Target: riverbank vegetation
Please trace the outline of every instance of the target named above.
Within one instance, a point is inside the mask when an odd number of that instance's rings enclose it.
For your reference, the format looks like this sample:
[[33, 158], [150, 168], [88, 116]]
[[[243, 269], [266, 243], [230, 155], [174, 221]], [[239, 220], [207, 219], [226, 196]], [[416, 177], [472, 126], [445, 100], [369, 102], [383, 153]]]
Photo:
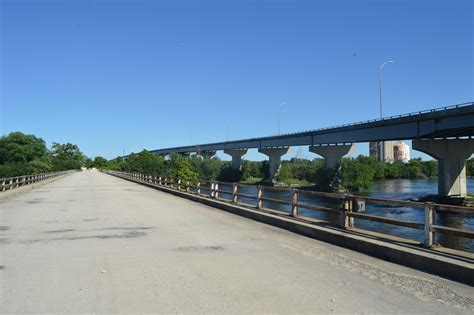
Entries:
[[[373, 158], [361, 155], [356, 158], [343, 158], [340, 170], [336, 171], [324, 168], [324, 159], [318, 158], [311, 160], [294, 158], [290, 160], [283, 161], [279, 174], [276, 179], [278, 185], [314, 185], [316, 189], [326, 191], [336, 190], [353, 191], [370, 188], [375, 180], [390, 179], [421, 179], [437, 177], [437, 161], [433, 160], [425, 161], [418, 159], [413, 159], [408, 163], [397, 162], [393, 163], [384, 163]], [[188, 157], [177, 154], [173, 154], [167, 159], [155, 156], [145, 150], [137, 154], [132, 154], [128, 160], [116, 159], [106, 163], [106, 159], [96, 158], [101, 160], [95, 167], [126, 171], [139, 172], [154, 175], [195, 179], [214, 180], [255, 184], [269, 184], [268, 177], [268, 161], [252, 161], [244, 160], [242, 164], [242, 170], [232, 170], [230, 161], [223, 161], [216, 157], [209, 159], [203, 159], [196, 155]], [[467, 164], [468, 175], [474, 175], [474, 160], [470, 159]]]
[[27, 135], [20, 132], [13, 132], [0, 138], [0, 177], [10, 177], [24, 175], [28, 175], [67, 170], [80, 169], [85, 158], [78, 146], [70, 143], [63, 144], [57, 143], [53, 143], [51, 149], [48, 149], [44, 140], [33, 135]]
[[[75, 169], [80, 169], [83, 165], [89, 168], [108, 169], [191, 179], [214, 180], [252, 184], [269, 184], [268, 161], [243, 161], [241, 170], [232, 169], [230, 161], [223, 161], [216, 157], [209, 159], [203, 159], [197, 155], [185, 156], [176, 153], [165, 158], [156, 156], [145, 150], [135, 154], [131, 154], [127, 160], [117, 159], [110, 161], [102, 157], [87, 159], [76, 145], [69, 143], [64, 144], [54, 143], [49, 150], [44, 140], [33, 135], [27, 135], [20, 132], [13, 132], [0, 138], [0, 177], [7, 177]], [[385, 163], [370, 157], [360, 155], [356, 158], [343, 158], [339, 170], [326, 169], [324, 159], [316, 158], [312, 160], [295, 158], [282, 162], [279, 174], [276, 178], [277, 185], [294, 186], [314, 186], [316, 190], [327, 191], [354, 191], [370, 188], [375, 180], [392, 179], [420, 179], [437, 177], [437, 160], [423, 161], [419, 159], [413, 159], [406, 163], [399, 162], [391, 163]], [[469, 159], [466, 168], [468, 176], [474, 176], [474, 159]]]

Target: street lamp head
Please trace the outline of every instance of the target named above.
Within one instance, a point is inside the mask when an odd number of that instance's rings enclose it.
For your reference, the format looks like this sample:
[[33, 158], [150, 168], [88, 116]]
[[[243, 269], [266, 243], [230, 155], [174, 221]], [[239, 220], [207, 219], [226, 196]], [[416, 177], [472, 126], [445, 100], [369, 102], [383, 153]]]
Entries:
[[393, 60], [389, 60], [387, 61], [386, 61], [382, 64], [380, 66], [381, 70], [387, 63], [394, 63], [394, 61]]

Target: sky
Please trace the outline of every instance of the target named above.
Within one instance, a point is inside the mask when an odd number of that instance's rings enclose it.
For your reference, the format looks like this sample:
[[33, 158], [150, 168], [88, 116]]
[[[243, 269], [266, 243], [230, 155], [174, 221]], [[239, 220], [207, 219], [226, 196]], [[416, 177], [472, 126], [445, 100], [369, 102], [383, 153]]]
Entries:
[[[88, 157], [103, 156], [110, 159], [125, 153], [184, 145], [191, 145], [277, 134], [279, 107], [281, 133], [301, 131], [377, 118], [379, 114], [379, 65], [388, 60], [395, 62], [384, 67], [383, 76], [384, 98], [384, 116], [394, 115], [473, 101], [474, 82], [473, 4], [471, 0], [325, 1], [231, 1], [136, 1], [86, 0], [80, 1], [0, 0], [0, 130], [2, 135], [15, 131], [38, 135], [47, 142], [76, 143]], [[289, 156], [318, 157], [304, 148], [294, 148]], [[359, 144], [355, 154], [368, 154], [368, 144]], [[252, 151], [247, 159], [265, 159], [264, 155]], [[411, 155], [427, 158], [414, 150]]]

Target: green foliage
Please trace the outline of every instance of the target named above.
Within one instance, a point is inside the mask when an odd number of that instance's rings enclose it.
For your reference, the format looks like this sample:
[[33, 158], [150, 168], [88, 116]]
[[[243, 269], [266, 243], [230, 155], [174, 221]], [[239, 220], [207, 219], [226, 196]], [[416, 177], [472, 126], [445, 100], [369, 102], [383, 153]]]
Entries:
[[70, 144], [63, 145], [54, 143], [51, 153], [46, 147], [45, 143], [42, 139], [32, 135], [26, 135], [20, 132], [13, 132], [8, 135], [0, 138], [0, 177], [11, 177], [15, 176], [35, 174], [73, 169], [80, 169], [82, 164], [83, 156], [79, 149], [76, 145]]
[[176, 153], [171, 155], [168, 161], [166, 161], [166, 165], [164, 175], [170, 177], [178, 177], [184, 179], [198, 179], [198, 173], [193, 170], [191, 166], [190, 160], [188, 158]]
[[217, 180], [227, 182], [239, 182], [241, 181], [243, 172], [242, 171], [237, 169], [233, 169], [232, 167], [228, 166], [229, 167], [224, 167], [217, 178]]
[[474, 177], [474, 158], [470, 158], [472, 159], [467, 160], [466, 167], [467, 176]]
[[437, 161], [433, 160], [429, 160], [431, 161], [423, 161], [421, 162], [422, 170], [423, 174], [427, 177], [429, 178], [433, 178], [437, 177], [438, 171], [438, 165]]
[[357, 191], [363, 189], [367, 189], [371, 187], [373, 183], [374, 171], [369, 165], [364, 163], [357, 159], [352, 159], [346, 158], [342, 160], [341, 167], [341, 188], [348, 191]]
[[62, 160], [72, 160], [81, 162], [84, 160], [84, 156], [77, 145], [69, 143], [64, 144], [54, 143], [53, 142], [51, 153], [51, 155], [53, 159]]
[[256, 179], [256, 178], [263, 179], [265, 176], [264, 167], [265, 169], [265, 164], [262, 162], [244, 160], [243, 162], [242, 160], [242, 175], [241, 180], [247, 180], [251, 178]]
[[165, 169], [165, 162], [163, 158], [151, 154], [148, 150], [144, 150], [137, 154], [131, 154], [126, 162], [124, 166], [124, 170], [134, 172], [138, 172], [153, 175], [160, 175]]
[[81, 169], [83, 163], [85, 158], [77, 145], [69, 143], [63, 144], [53, 143], [51, 153], [51, 162], [53, 171], [61, 171], [75, 169]]
[[287, 182], [291, 179], [293, 178], [292, 169], [290, 164], [288, 163], [282, 163], [279, 173], [276, 177], [276, 180], [279, 182]]
[[13, 132], [8, 135], [0, 137], [0, 164], [15, 163], [21, 163], [30, 162], [36, 159], [43, 159], [48, 153], [44, 140], [33, 135], [26, 135], [20, 132]]
[[198, 173], [198, 178], [206, 180], [213, 180], [219, 177], [224, 168], [228, 167], [230, 164], [226, 161], [221, 161], [218, 157], [214, 157], [209, 159], [202, 159], [200, 156], [194, 155], [189, 158], [189, 160], [193, 170]]

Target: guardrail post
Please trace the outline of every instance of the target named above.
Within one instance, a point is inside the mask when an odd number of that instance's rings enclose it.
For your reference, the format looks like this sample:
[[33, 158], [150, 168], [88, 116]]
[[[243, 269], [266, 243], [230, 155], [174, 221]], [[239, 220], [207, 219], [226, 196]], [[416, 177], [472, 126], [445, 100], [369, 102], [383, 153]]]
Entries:
[[426, 202], [424, 208], [425, 212], [424, 217], [425, 217], [424, 228], [424, 246], [430, 248], [433, 246], [434, 238], [434, 233], [431, 228], [435, 223], [435, 212], [434, 207], [432, 202]]
[[214, 182], [211, 182], [210, 185], [210, 197], [213, 198], [214, 196]]
[[188, 179], [186, 182], [186, 192], [189, 192], [190, 190], [190, 182]]
[[180, 183], [181, 185], [181, 180], [179, 177], [177, 180], [177, 187], [176, 185], [177, 190], [180, 190], [181, 189], [180, 185], [181, 187]]
[[291, 215], [294, 217], [298, 217], [298, 194], [296, 189], [292, 189], [291, 192]]
[[233, 183], [232, 198], [232, 203], [236, 203], [237, 205], [238, 201], [238, 194], [237, 196], [239, 185], [238, 187], [238, 183]]
[[347, 213], [351, 211], [351, 207], [352, 203], [350, 199], [346, 196], [345, 196], [341, 198], [340, 213], [340, 224], [342, 228], [348, 228], [353, 226], [353, 218], [348, 216]]
[[262, 209], [263, 207], [263, 198], [262, 200], [263, 194], [263, 190], [261, 185], [258, 185], [257, 188], [257, 209]]
[[197, 195], [200, 195], [201, 194], [201, 190], [200, 185], [201, 184], [199, 180], [197, 182]]
[[160, 185], [161, 187], [162, 183], [162, 178], [160, 175], [158, 178], [158, 185]]
[[215, 182], [214, 185], [214, 197], [215, 199], [219, 199], [219, 190], [218, 192], [219, 187], [219, 183], [217, 182]]
[[5, 191], [6, 180], [2, 180], [1, 186], [2, 184], [1, 190], [4, 191]]

